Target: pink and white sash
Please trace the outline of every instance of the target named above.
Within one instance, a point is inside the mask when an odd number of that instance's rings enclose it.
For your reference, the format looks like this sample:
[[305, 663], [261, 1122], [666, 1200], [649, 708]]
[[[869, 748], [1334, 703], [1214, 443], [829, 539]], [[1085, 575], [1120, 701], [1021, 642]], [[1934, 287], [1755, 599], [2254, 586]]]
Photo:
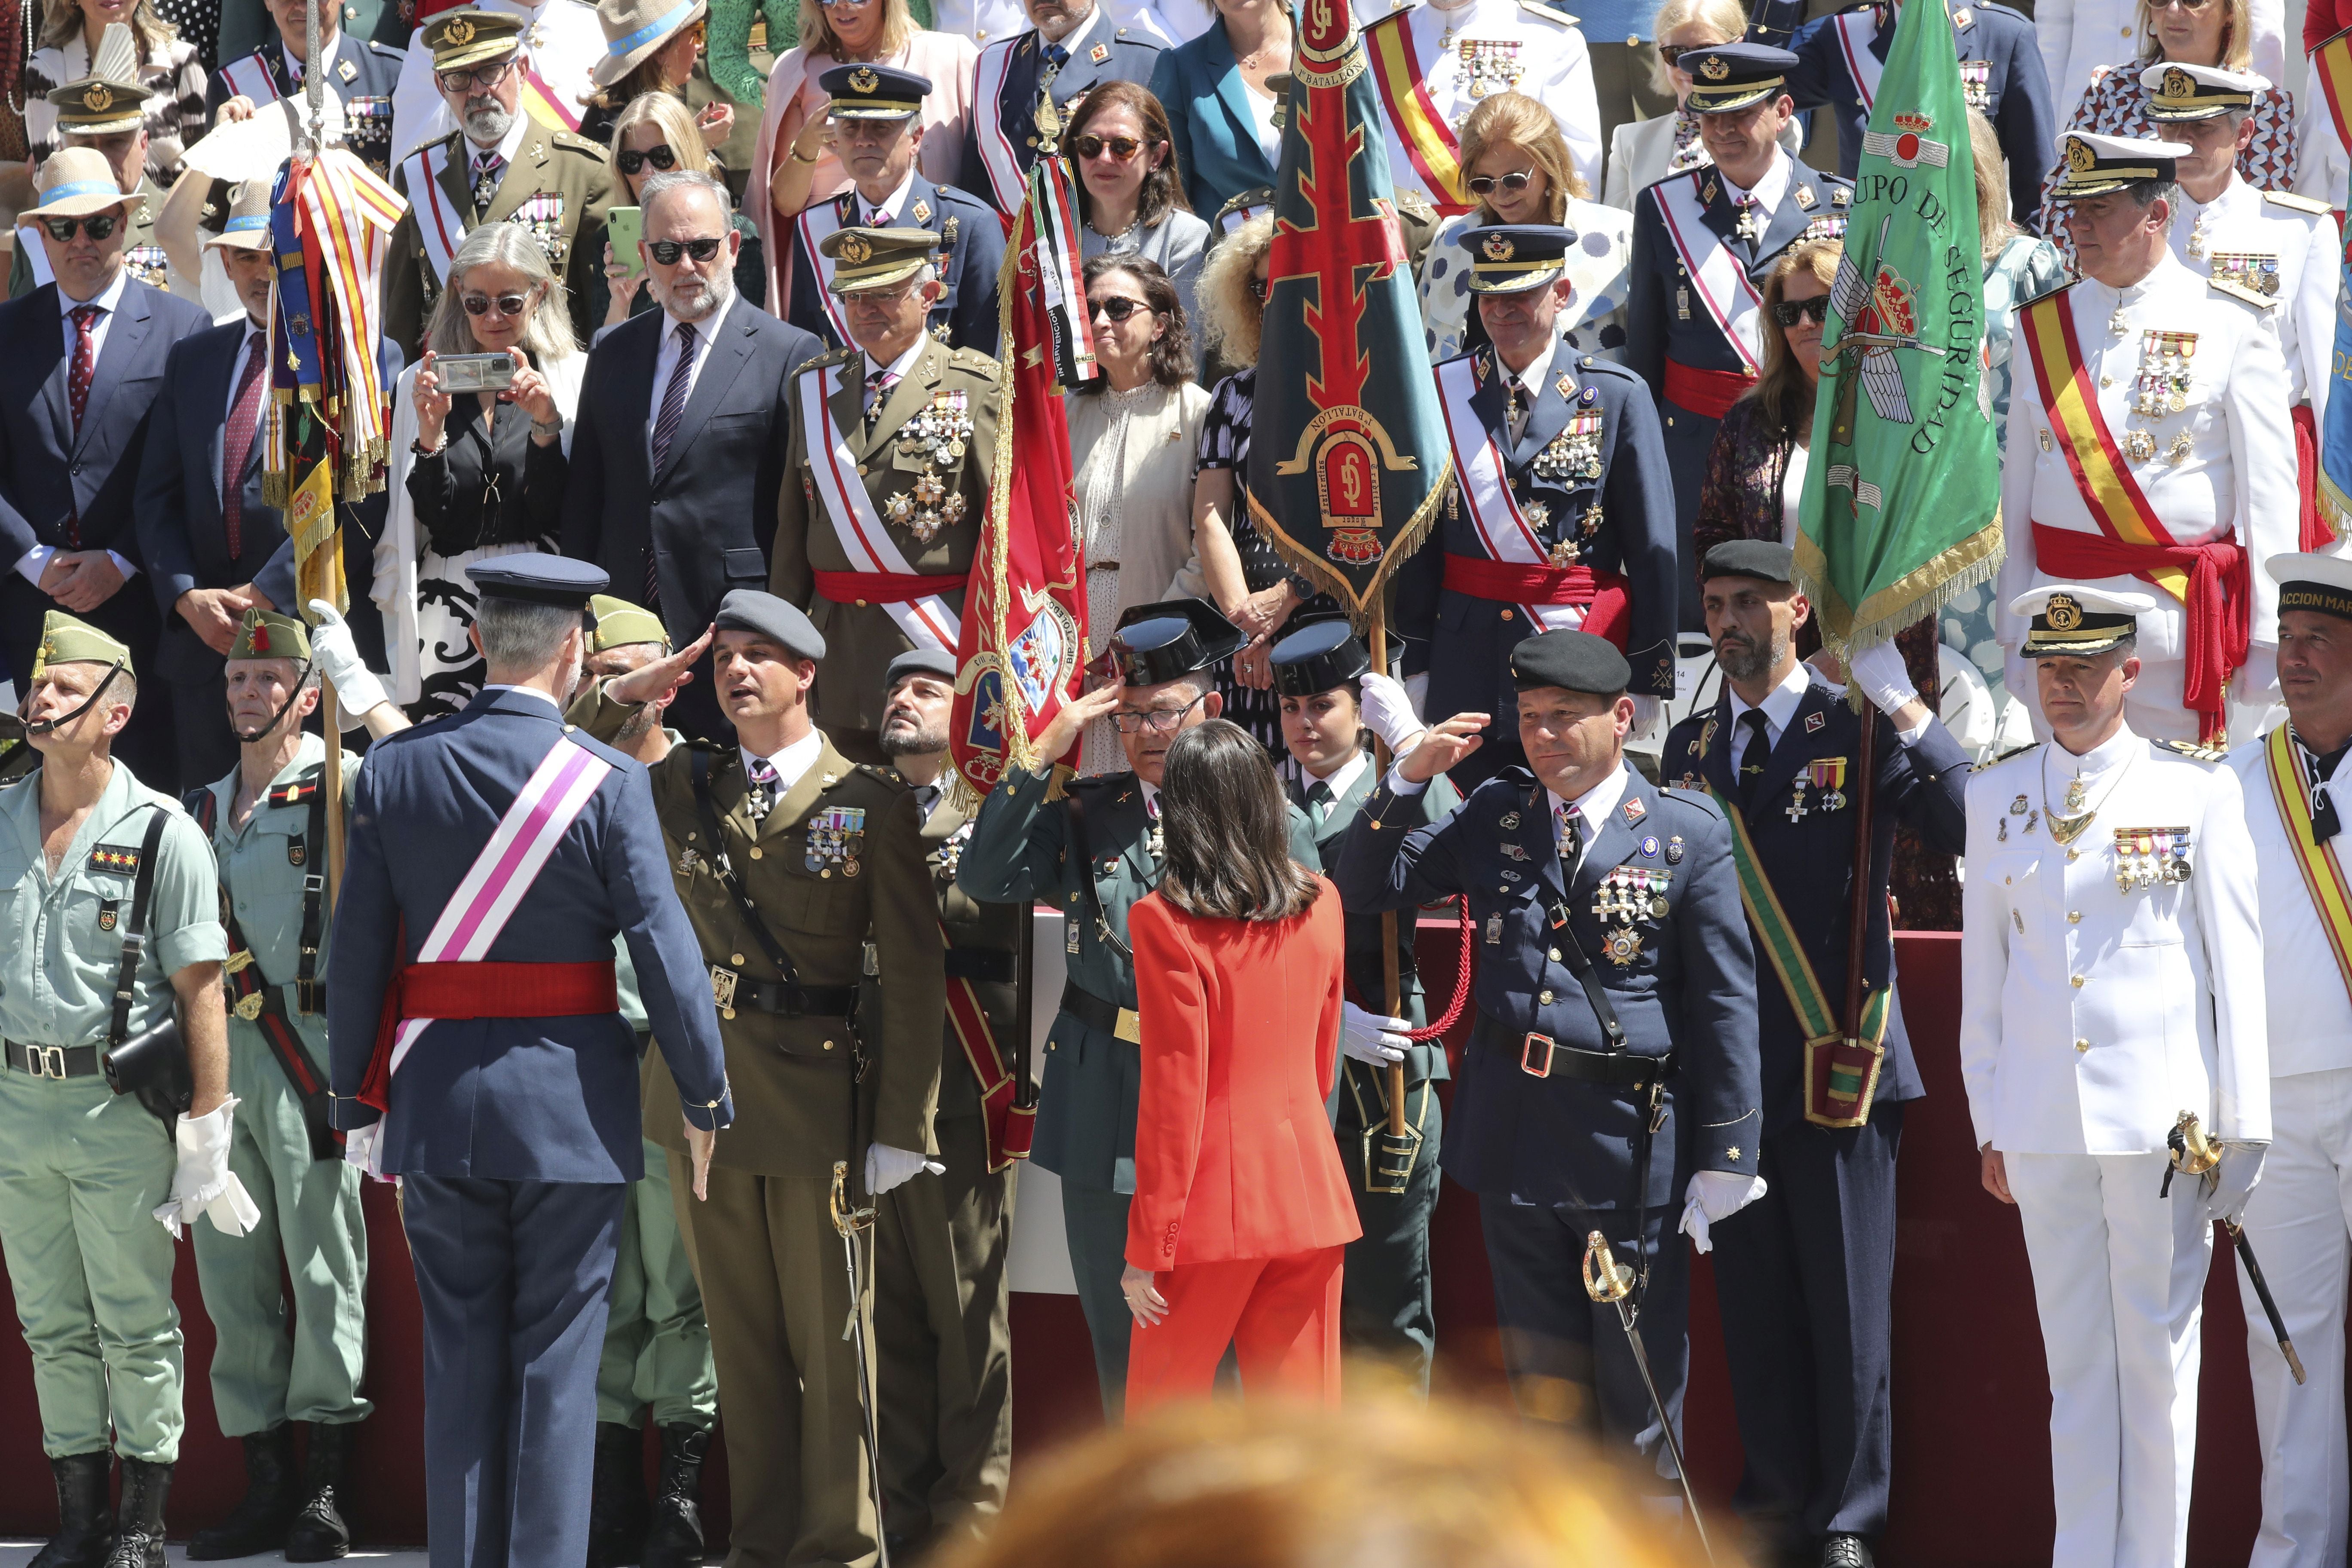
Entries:
[[223, 65], [219, 69], [233, 95], [245, 97], [257, 107], [277, 101], [281, 95], [263, 57], [257, 52]]
[[[1510, 491], [1505, 458], [1498, 437], [1486, 427], [1473, 404], [1479, 385], [1475, 367], [1479, 357], [1472, 353], [1441, 363], [1434, 373], [1464, 508], [1489, 559], [1518, 565], [1549, 565], [1549, 558]], [[1530, 623], [1547, 630], [1580, 628], [1586, 616], [1584, 605], [1523, 604], [1519, 606]], [[1495, 374], [1507, 374], [1496, 361]]]
[[974, 82], [973, 122], [976, 142], [996, 207], [1003, 214], [1017, 214], [1027, 194], [1027, 178], [1019, 153], [1004, 131], [1002, 96], [1013, 47], [1022, 35], [986, 46], [979, 57]]
[[1700, 302], [1752, 375], [1760, 370], [1759, 308], [1761, 297], [1741, 263], [1704, 222], [1705, 205], [1699, 195], [1701, 183], [1716, 176], [1713, 169], [1701, 169], [1650, 186], [1649, 193], [1658, 205], [1668, 234]]
[[403, 163], [407, 197], [412, 205], [424, 251], [437, 285], [446, 286], [450, 264], [469, 226], [464, 217], [453, 208], [439, 178], [449, 163], [453, 142], [444, 141], [419, 150]]
[[[889, 534], [858, 474], [858, 465], [830, 411], [830, 399], [840, 389], [847, 365], [838, 363], [810, 368], [802, 377], [800, 391], [804, 436], [814, 482], [853, 572], [912, 576], [917, 571]], [[955, 651], [961, 641], [960, 617], [941, 595], [930, 595], [901, 602], [884, 602], [880, 605], [915, 647]]]
[[1865, 121], [1874, 108], [1885, 65], [1869, 47], [1876, 31], [1875, 11], [1865, 9], [1838, 15], [1832, 20], [1839, 47], [1858, 97]]
[[[417, 963], [480, 962], [503, 930], [561, 840], [611, 770], [613, 765], [566, 737], [560, 738], [519, 793], [436, 921], [417, 954]], [[395, 1075], [431, 1018], [407, 1018], [398, 1024], [389, 1069]]]
[[793, 221], [803, 252], [801, 259], [810, 268], [818, 300], [833, 328], [836, 342], [844, 345], [852, 344], [844, 304], [830, 289], [837, 263], [821, 253], [820, 243], [841, 228], [838, 199], [811, 204]]

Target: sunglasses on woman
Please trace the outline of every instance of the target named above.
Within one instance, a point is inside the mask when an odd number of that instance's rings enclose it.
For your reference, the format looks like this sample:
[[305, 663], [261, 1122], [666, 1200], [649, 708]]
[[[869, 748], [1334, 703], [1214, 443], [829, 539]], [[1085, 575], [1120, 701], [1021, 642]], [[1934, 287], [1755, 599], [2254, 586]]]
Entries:
[[709, 262], [716, 257], [723, 242], [721, 237], [706, 237], [685, 240], [658, 240], [646, 242], [646, 247], [655, 261], [666, 267], [677, 264], [681, 254], [690, 255], [696, 262]]
[[530, 296], [524, 294], [505, 294], [495, 297], [471, 293], [462, 296], [463, 308], [470, 316], [480, 317], [493, 312], [509, 319], [521, 317], [530, 302]]
[[1133, 137], [1117, 136], [1107, 138], [1088, 132], [1074, 138], [1071, 144], [1073, 150], [1080, 159], [1098, 158], [1107, 152], [1116, 160], [1122, 163], [1132, 161], [1141, 151], [1144, 142]]
[[1150, 308], [1145, 302], [1129, 298], [1113, 296], [1088, 301], [1088, 321], [1097, 316], [1107, 316], [1113, 323], [1123, 323], [1138, 311], [1148, 311]]
[[659, 172], [670, 172], [677, 166], [677, 155], [669, 145], [664, 143], [646, 150], [625, 150], [616, 153], [614, 161], [622, 174], [633, 176], [638, 174], [648, 163]]
[[1507, 193], [1516, 195], [1525, 190], [1533, 177], [1534, 170], [1514, 172], [1499, 176], [1473, 176], [1466, 181], [1468, 190], [1475, 195], [1484, 197], [1493, 193], [1498, 186]]
[[110, 237], [121, 217], [115, 212], [105, 212], [79, 217], [42, 218], [41, 222], [49, 237], [58, 244], [69, 243], [73, 238], [78, 227], [85, 231], [93, 241], [103, 241]]
[[1795, 327], [1801, 320], [1809, 320], [1818, 326], [1825, 322], [1829, 305], [1828, 297], [1824, 295], [1799, 300], [1780, 300], [1774, 303], [1772, 310], [1774, 319], [1784, 329]]
[[1675, 68], [1679, 59], [1685, 54], [1716, 46], [1675, 46], [1663, 44], [1658, 46], [1657, 52], [1662, 61], [1670, 68]]

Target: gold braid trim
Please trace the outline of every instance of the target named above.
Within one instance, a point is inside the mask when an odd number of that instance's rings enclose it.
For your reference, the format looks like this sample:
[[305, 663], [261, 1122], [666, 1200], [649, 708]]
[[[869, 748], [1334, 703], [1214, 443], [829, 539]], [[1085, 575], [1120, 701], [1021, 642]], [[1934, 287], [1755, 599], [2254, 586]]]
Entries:
[[1454, 482], [1453, 456], [1449, 449], [1436, 475], [1434, 485], [1408, 521], [1388, 545], [1381, 563], [1362, 595], [1358, 595], [1349, 579], [1310, 550], [1295, 542], [1248, 488], [1244, 478], [1237, 473], [1237, 487], [1245, 501], [1250, 522], [1282, 560], [1338, 597], [1346, 609], [1354, 629], [1361, 635], [1380, 610], [1380, 595], [1397, 567], [1424, 543], [1436, 520], [1437, 509]]
[[1829, 562], [1812, 536], [1801, 531], [1793, 547], [1798, 584], [1819, 610], [1824, 641], [1842, 660], [1850, 660], [1853, 652], [1895, 637], [1925, 617], [1934, 616], [1960, 593], [1995, 579], [2006, 553], [1999, 509], [1985, 526], [1868, 597], [1857, 612], [1829, 584]]

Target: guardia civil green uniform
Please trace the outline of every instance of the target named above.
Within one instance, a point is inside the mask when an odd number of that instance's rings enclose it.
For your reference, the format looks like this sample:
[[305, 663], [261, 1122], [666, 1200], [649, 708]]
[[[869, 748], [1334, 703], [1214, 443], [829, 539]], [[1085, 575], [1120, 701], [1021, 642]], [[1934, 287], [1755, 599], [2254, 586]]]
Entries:
[[[0, 1237], [24, 1336], [31, 1349], [44, 1450], [64, 1479], [68, 1459], [94, 1460], [102, 1499], [107, 1453], [165, 1468], [175, 1462], [184, 1425], [182, 1331], [171, 1294], [173, 1237], [152, 1213], [170, 1196], [176, 1160], [173, 1133], [134, 1097], [112, 1095], [97, 1060], [109, 1035], [123, 939], [151, 822], [160, 814], [142, 953], [135, 972], [126, 1035], [137, 1035], [172, 1016], [174, 973], [226, 957], [211, 850], [175, 799], [143, 785], [118, 761], [98, 800], [53, 870], [42, 847], [37, 773], [0, 788], [0, 924], [13, 938], [0, 952], [0, 1035], [7, 1042], [0, 1072]], [[130, 664], [123, 645], [68, 616], [50, 612], [33, 678], [51, 660]]]

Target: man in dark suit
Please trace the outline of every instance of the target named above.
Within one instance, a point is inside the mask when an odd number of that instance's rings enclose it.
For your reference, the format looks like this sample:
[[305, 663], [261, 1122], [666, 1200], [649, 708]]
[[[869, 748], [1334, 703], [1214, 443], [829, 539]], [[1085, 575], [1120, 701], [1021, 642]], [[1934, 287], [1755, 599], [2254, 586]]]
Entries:
[[[625, 941], [643, 1008], [680, 1093], [698, 1198], [717, 1134], [733, 1117], [709, 982], [676, 896], [645, 766], [563, 724], [586, 645], [584, 612], [606, 575], [583, 563], [530, 553], [472, 567], [488, 684], [466, 710], [378, 742], [359, 778], [328, 976], [332, 1110], [354, 1163], [403, 1180], [404, 1219], [423, 1310], [427, 1528], [434, 1568], [576, 1568], [586, 1560], [595, 1422], [595, 1385], [626, 1184], [643, 1176], [636, 1035], [620, 1013], [614, 950]], [[378, 1053], [378, 1026], [388, 1000], [398, 1028]]]
[[1842, 1045], [1851, 935], [1861, 717], [1841, 691], [1795, 658], [1794, 635], [1811, 611], [1793, 582], [1792, 551], [1774, 542], [1736, 541], [1716, 546], [1704, 562], [1703, 600], [1726, 687], [1716, 707], [1685, 719], [1667, 738], [1662, 766], [1686, 789], [1712, 793], [1744, 848], [1757, 946], [1799, 958], [1759, 975], [1756, 1005], [1763, 1091], [1759, 1166], [1767, 1194], [1717, 1237], [1716, 1279], [1747, 1468], [1737, 1500], [1775, 1564], [1866, 1568], [1885, 1522], [1891, 1454], [1888, 1403], [1896, 1159], [1905, 1102], [1924, 1093], [1895, 993], [1886, 887], [1898, 821], [1949, 855], [1965, 850], [1968, 756], [1918, 697], [1891, 642], [1857, 655], [1851, 677], [1873, 700], [1874, 794], [1862, 1047]]
[[1057, 142], [1074, 100], [1102, 81], [1124, 80], [1149, 87], [1162, 47], [1115, 22], [1097, 0], [1022, 0], [1034, 29], [989, 44], [981, 51], [962, 175], [974, 190], [1008, 216], [1016, 213], [1025, 197], [1027, 174], [1045, 143]]
[[[172, 348], [155, 405], [136, 490], [137, 536], [163, 625], [158, 664], [173, 690], [179, 776], [192, 785], [216, 779], [237, 764], [238, 743], [218, 699], [226, 658], [245, 609], [257, 607], [298, 616], [293, 555], [279, 510], [262, 500], [263, 432], [268, 396], [266, 335], [275, 270], [268, 221], [269, 181], [256, 178], [240, 187], [223, 234], [208, 241], [247, 310], [246, 320], [196, 333]], [[381, 534], [387, 497], [381, 491], [355, 504], [341, 504], [343, 558], [352, 605], [349, 622], [362, 658], [374, 668], [384, 664], [381, 622], [370, 597], [373, 540]], [[392, 386], [402, 366], [400, 353], [387, 340], [379, 348], [383, 385]], [[357, 728], [360, 716], [344, 710], [347, 723]]]
[[[62, 609], [125, 643], [140, 668], [152, 668], [159, 626], [152, 595], [128, 588], [142, 566], [131, 501], [149, 417], [172, 344], [209, 324], [203, 309], [139, 282], [124, 268], [129, 208], [143, 197], [124, 195], [105, 158], [95, 150], [70, 147], [52, 155], [39, 174], [40, 203], [26, 216], [38, 223], [54, 281], [0, 306], [0, 654], [20, 683], [29, 675], [46, 612]], [[114, 751], [141, 777], [159, 782], [173, 778], [169, 705], [141, 704]]]
[[[375, 42], [341, 29], [343, 7], [331, 3], [320, 7], [327, 32], [320, 44], [320, 59], [327, 88], [343, 107], [345, 144], [381, 175], [389, 177], [393, 93], [404, 64], [404, 51], [399, 45]], [[273, 25], [268, 37], [248, 54], [225, 54], [206, 89], [206, 110], [217, 122], [247, 119], [257, 109], [299, 92], [308, 53], [308, 0], [265, 0]]]
[[[596, 563], [662, 619], [679, 647], [696, 641], [730, 588], [765, 587], [786, 447], [788, 387], [793, 371], [823, 352], [815, 338], [737, 299], [731, 270], [739, 244], [723, 185], [698, 172], [658, 174], [641, 190], [644, 261], [658, 311], [646, 311], [602, 334], [591, 353], [575, 417], [562, 533], [563, 553]], [[719, 739], [727, 732], [705, 656], [668, 711], [670, 722], [692, 739]]]
[[812, 203], [790, 226], [792, 289], [785, 320], [821, 338], [828, 350], [850, 344], [846, 304], [831, 290], [835, 264], [822, 244], [831, 235], [846, 227], [922, 227], [939, 235], [939, 274], [945, 289], [930, 308], [930, 332], [942, 342], [994, 356], [999, 343], [998, 273], [1005, 249], [1001, 219], [985, 202], [956, 187], [933, 185], [915, 167], [923, 132], [918, 111], [933, 85], [926, 78], [890, 67], [839, 66], [823, 74], [820, 83], [830, 97], [836, 152], [855, 184], [830, 201]]
[[1459, 713], [1431, 728], [1363, 804], [1343, 846], [1334, 879], [1349, 911], [1403, 910], [1466, 894], [1480, 942], [1474, 1031], [1453, 1094], [1442, 1155], [1444, 1171], [1478, 1195], [1506, 1364], [1523, 1416], [1597, 1429], [1613, 1447], [1639, 1451], [1668, 1494], [1676, 1483], [1664, 1433], [1614, 1309], [1588, 1299], [1580, 1272], [1594, 1231], [1643, 1278], [1638, 1330], [1668, 1418], [1678, 1425], [1687, 1367], [1687, 1253], [1674, 1231], [1671, 1205], [1682, 1195], [1682, 1227], [1699, 1235], [1758, 1195], [1759, 1079], [1752, 954], [1724, 817], [1704, 796], [1653, 786], [1622, 760], [1633, 713], [1627, 662], [1608, 641], [1578, 630], [1552, 630], [1513, 648], [1519, 736], [1533, 772], [1515, 767], [1480, 784], [1446, 820], [1420, 828], [1396, 804], [1477, 748], [1488, 714]]

